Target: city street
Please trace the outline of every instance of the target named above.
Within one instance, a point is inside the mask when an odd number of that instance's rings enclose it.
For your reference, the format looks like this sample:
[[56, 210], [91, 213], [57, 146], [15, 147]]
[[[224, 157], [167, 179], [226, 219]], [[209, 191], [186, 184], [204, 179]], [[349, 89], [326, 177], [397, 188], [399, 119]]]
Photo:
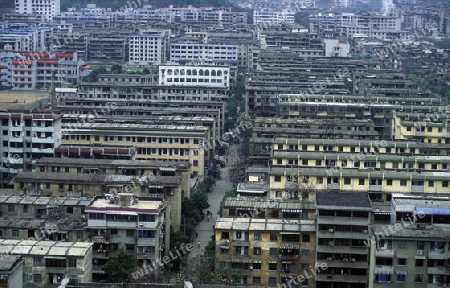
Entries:
[[[218, 211], [219, 213], [220, 205], [224, 195], [232, 188], [233, 184], [229, 178], [229, 171], [231, 164], [236, 161], [238, 145], [231, 145], [228, 149], [227, 154], [225, 158], [228, 160], [225, 167], [221, 169], [221, 180], [217, 180], [216, 184], [212, 192], [208, 194], [208, 201], [211, 206], [207, 209], [213, 214], [209, 222], [207, 217], [198, 225], [196, 231], [198, 236], [195, 240], [195, 247], [189, 255], [188, 259], [192, 259], [194, 257], [198, 255], [203, 255], [205, 252], [205, 248], [214, 232], [213, 227], [215, 225], [215, 221], [219, 216]], [[200, 242], [200, 249], [198, 246], [198, 242]]]

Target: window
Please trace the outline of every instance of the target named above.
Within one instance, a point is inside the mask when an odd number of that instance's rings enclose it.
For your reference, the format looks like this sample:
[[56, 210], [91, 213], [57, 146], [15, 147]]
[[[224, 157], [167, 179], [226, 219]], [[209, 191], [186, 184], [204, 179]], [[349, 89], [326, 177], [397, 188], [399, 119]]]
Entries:
[[442, 181], [442, 187], [449, 187], [449, 181]]
[[270, 256], [277, 256], [277, 248], [270, 248], [269, 251]]
[[400, 180], [400, 186], [407, 186], [407, 181], [405, 180]]
[[278, 234], [274, 232], [271, 232], [270, 235], [270, 241], [278, 241]]
[[77, 240], [82, 240], [83, 238], [83, 232], [77, 232], [76, 235]]
[[154, 230], [138, 230], [138, 237], [141, 238], [155, 238], [156, 236], [156, 234]]
[[277, 284], [277, 280], [276, 277], [269, 277], [269, 285], [276, 285]]
[[275, 176], [274, 179], [275, 182], [281, 182], [281, 176]]
[[261, 233], [259, 232], [254, 232], [254, 240], [259, 240], [257, 241], [261, 240]]
[[307, 243], [311, 242], [310, 241], [310, 235], [308, 234], [302, 234], [302, 242]]
[[417, 283], [422, 283], [423, 281], [423, 274], [415, 274], [414, 282]]
[[14, 238], [18, 238], [19, 236], [19, 230], [14, 229], [13, 231], [12, 229], [12, 237]]
[[359, 185], [364, 185], [365, 181], [365, 179], [359, 179]]
[[316, 180], [317, 184], [323, 184], [323, 177], [318, 177], [316, 178], [317, 182]]
[[14, 212], [15, 208], [14, 210], [14, 205], [12, 204], [8, 204], [8, 212]]
[[406, 280], [406, 276], [405, 272], [397, 272], [397, 282], [405, 282]]
[[33, 282], [36, 283], [41, 283], [42, 281], [42, 275], [40, 274], [33, 274]]
[[68, 265], [70, 267], [77, 267], [77, 259], [73, 259], [69, 258]]
[[221, 255], [229, 255], [229, 249], [223, 248], [221, 248]]
[[270, 260], [269, 263], [269, 270], [277, 270], [277, 262], [275, 261], [271, 262]]
[[193, 165], [194, 167], [198, 167], [198, 160], [193, 160]]
[[405, 241], [398, 241], [398, 249], [406, 249], [407, 247], [407, 242]]
[[415, 259], [415, 266], [418, 267], [423, 267], [424, 265], [424, 261], [426, 260], [422, 259]]
[[236, 231], [236, 237], [237, 239], [241, 239], [242, 235], [242, 232], [240, 231]]
[[23, 208], [23, 213], [29, 213], [29, 205], [24, 205]]
[[310, 250], [308, 249], [302, 249], [302, 257], [309, 257], [310, 253]]
[[351, 183], [351, 178], [347, 177], [345, 177], [344, 180], [344, 185], [350, 185]]
[[151, 214], [139, 214], [139, 222], [155, 222], [155, 215]]
[[127, 229], [126, 232], [126, 237], [135, 237], [135, 230], [131, 229]]
[[221, 239], [229, 239], [229, 232], [222, 232]]
[[302, 210], [301, 215], [302, 219], [308, 219], [309, 215], [308, 217], [308, 210]]
[[126, 250], [129, 251], [134, 251], [135, 249], [135, 245], [133, 244], [126, 244]]
[[407, 265], [406, 264], [406, 260], [408, 259], [404, 258], [399, 258], [397, 259], [398, 265], [403, 266]]
[[434, 187], [434, 181], [428, 181], [428, 187]]
[[425, 245], [424, 242], [420, 241], [417, 241], [416, 245], [416, 249], [419, 250], [423, 250]]
[[44, 258], [40, 257], [33, 257], [33, 266], [38, 266], [36, 267], [43, 266], [43, 262], [42, 259]]
[[69, 214], [73, 214], [73, 208], [74, 207], [70, 206], [68, 208], [67, 206], [66, 212]]
[[113, 235], [117, 235], [118, 234], [118, 230], [114, 228], [112, 229], [110, 229], [110, 234]]
[[261, 278], [259, 277], [253, 277], [252, 281], [254, 285], [255, 284], [261, 284]]
[[261, 255], [261, 247], [254, 247], [253, 250], [253, 254], [256, 255]]

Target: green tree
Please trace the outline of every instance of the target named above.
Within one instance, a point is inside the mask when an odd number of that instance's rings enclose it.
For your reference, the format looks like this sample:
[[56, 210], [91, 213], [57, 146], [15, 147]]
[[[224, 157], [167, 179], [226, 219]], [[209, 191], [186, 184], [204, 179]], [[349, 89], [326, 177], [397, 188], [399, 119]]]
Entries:
[[118, 64], [113, 64], [111, 68], [111, 74], [121, 74], [122, 72], [122, 65]]
[[195, 205], [195, 206], [197, 210], [201, 211], [210, 207], [209, 203], [208, 202], [208, 198], [207, 194], [203, 193], [197, 193], [199, 192], [191, 194], [191, 198], [192, 204]]
[[106, 273], [107, 273], [108, 279], [111, 283], [118, 283], [129, 282], [131, 273], [135, 271], [136, 256], [132, 254], [128, 254], [122, 247], [113, 258], [111, 258], [103, 268]]
[[107, 72], [106, 67], [102, 66], [97, 66], [99, 67], [95, 67], [88, 76], [83, 79], [86, 82], [94, 82], [98, 81], [98, 76], [99, 74], [103, 74]]

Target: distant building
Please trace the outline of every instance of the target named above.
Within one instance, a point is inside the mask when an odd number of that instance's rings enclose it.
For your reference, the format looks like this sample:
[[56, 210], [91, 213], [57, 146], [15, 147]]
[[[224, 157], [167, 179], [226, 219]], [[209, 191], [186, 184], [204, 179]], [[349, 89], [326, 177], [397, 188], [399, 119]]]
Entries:
[[269, 9], [262, 9], [258, 10], [254, 10], [253, 15], [253, 23], [256, 24], [277, 24], [286, 22], [289, 23], [294, 23], [295, 17], [295, 12], [281, 11], [276, 11]]
[[45, 15], [47, 21], [53, 21], [53, 16], [60, 15], [60, 0], [15, 0], [15, 12], [19, 14], [41, 14]]
[[129, 54], [129, 64], [134, 65], [158, 65], [165, 62], [169, 60], [169, 52], [170, 34], [170, 30], [142, 30], [139, 35], [132, 35], [128, 36]]

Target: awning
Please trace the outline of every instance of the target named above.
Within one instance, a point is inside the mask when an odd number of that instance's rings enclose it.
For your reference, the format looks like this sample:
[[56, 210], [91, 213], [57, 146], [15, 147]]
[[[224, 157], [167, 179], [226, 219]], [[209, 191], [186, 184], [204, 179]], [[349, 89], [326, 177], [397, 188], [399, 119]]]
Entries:
[[106, 214], [111, 215], [127, 215], [135, 216], [139, 215], [135, 212], [119, 211], [108, 211], [110, 212], [106, 212]]
[[407, 275], [407, 272], [405, 271], [399, 271], [398, 270], [397, 275]]
[[391, 275], [394, 273], [391, 271], [375, 271], [375, 274], [386, 275]]

